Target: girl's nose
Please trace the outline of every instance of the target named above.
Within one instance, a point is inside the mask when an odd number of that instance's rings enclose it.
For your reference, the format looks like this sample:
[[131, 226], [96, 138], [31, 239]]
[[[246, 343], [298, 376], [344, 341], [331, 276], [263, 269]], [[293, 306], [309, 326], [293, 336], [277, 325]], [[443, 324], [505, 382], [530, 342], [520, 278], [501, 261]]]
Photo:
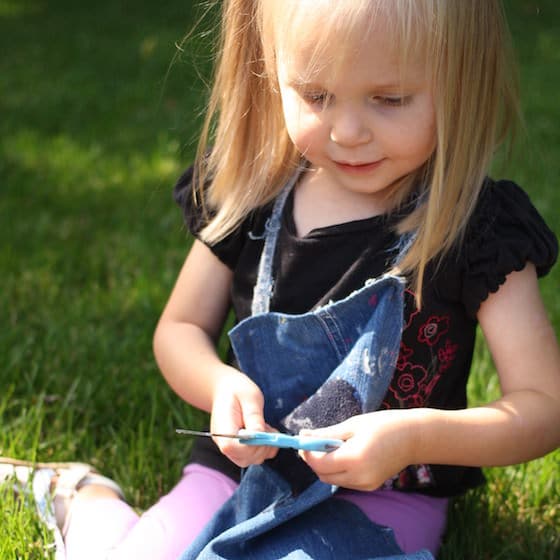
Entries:
[[370, 142], [372, 138], [372, 132], [365, 121], [364, 115], [359, 111], [345, 108], [341, 108], [335, 115], [331, 124], [330, 139], [335, 143], [347, 147], [352, 147]]

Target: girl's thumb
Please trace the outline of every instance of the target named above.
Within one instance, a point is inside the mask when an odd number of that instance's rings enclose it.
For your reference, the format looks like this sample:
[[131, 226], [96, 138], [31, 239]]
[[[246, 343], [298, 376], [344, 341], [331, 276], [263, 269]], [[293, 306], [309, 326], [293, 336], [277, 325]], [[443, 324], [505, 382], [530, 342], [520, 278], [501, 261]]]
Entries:
[[315, 430], [307, 429], [303, 429], [299, 432], [299, 436], [328, 438], [346, 440], [352, 436], [352, 432], [346, 422], [341, 423], [323, 428], [313, 429]]

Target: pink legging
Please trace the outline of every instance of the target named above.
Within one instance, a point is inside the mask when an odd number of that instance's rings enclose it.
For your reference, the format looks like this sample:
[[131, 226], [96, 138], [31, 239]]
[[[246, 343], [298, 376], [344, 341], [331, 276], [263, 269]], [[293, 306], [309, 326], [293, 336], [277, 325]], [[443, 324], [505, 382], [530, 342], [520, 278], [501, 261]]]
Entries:
[[[65, 540], [67, 560], [176, 560], [218, 509], [233, 493], [237, 484], [228, 477], [212, 469], [196, 464], [190, 464], [184, 469], [182, 478], [174, 488], [140, 517], [127, 503], [114, 499], [74, 500], [69, 527]], [[405, 494], [388, 490], [379, 490], [371, 493], [340, 491], [339, 497], [355, 503], [373, 521], [393, 528], [398, 543], [405, 552], [412, 552], [421, 548], [428, 548], [435, 556], [445, 527], [447, 500], [414, 494]]]
[[65, 539], [67, 560], [176, 560], [219, 508], [233, 493], [237, 484], [228, 477], [216, 471], [197, 464], [191, 464], [184, 469], [182, 478], [174, 488], [141, 516], [123, 501], [115, 499], [74, 500], [69, 527]]

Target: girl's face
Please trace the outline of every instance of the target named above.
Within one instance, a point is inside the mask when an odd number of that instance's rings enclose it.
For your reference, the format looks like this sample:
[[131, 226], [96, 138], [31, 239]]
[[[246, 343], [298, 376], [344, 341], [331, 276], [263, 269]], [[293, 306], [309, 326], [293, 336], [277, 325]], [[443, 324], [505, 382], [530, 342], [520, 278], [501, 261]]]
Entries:
[[[320, 66], [314, 65], [315, 70], [309, 72], [316, 34], [321, 32], [320, 25], [311, 23], [302, 42], [277, 53], [277, 70], [286, 127], [291, 140], [316, 171], [332, 188], [385, 198], [388, 188], [400, 179], [418, 169], [428, 160], [435, 148], [435, 121], [434, 102], [424, 61], [411, 56], [405, 67], [401, 64], [389, 32], [384, 29], [383, 16], [379, 16], [371, 30], [355, 42], [355, 49], [346, 51], [345, 58], [330, 65], [328, 59]], [[329, 54], [332, 61], [340, 46], [334, 37]]]

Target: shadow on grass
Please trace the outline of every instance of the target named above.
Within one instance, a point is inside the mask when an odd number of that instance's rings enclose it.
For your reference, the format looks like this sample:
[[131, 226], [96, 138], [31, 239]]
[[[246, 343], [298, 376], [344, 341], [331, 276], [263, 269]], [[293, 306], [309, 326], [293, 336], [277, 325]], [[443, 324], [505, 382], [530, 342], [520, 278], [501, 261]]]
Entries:
[[[155, 130], [176, 130], [191, 141], [193, 115], [200, 106], [201, 81], [196, 74], [208, 72], [209, 46], [200, 37], [190, 42], [188, 51], [182, 55], [176, 46], [201, 14], [190, 2], [171, 2], [162, 7], [152, 2], [136, 2], [133, 10], [126, 1], [102, 1], [90, 6], [64, 1], [58, 2], [54, 8], [44, 1], [12, 3], [13, 11], [0, 8], [0, 48], [10, 56], [3, 56], [0, 65], [2, 76], [0, 103], [5, 131], [36, 130], [53, 137], [61, 133], [80, 140], [81, 145], [95, 144], [122, 151], [152, 144]], [[167, 71], [173, 59], [177, 63]]]

